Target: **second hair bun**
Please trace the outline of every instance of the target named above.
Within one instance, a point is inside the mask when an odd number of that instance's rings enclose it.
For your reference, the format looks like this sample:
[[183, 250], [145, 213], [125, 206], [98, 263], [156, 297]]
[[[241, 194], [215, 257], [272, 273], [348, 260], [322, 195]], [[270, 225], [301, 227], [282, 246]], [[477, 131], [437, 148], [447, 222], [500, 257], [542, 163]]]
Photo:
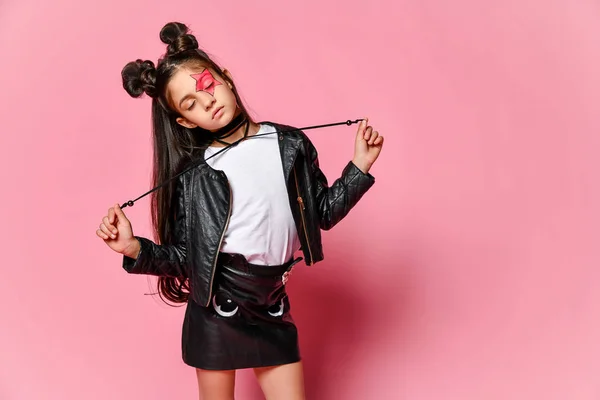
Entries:
[[167, 54], [170, 55], [190, 50], [198, 49], [198, 43], [194, 35], [189, 33], [189, 29], [185, 24], [177, 22], [169, 22], [161, 29], [160, 38], [163, 43], [167, 44]]

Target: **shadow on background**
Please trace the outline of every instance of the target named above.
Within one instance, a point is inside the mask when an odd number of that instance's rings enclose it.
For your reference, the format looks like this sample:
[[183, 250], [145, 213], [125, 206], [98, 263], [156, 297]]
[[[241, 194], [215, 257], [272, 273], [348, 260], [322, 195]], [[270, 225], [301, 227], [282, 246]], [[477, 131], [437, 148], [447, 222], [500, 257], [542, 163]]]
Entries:
[[[378, 277], [360, 278], [371, 272], [367, 266], [352, 265], [352, 254], [335, 254], [329, 253], [327, 261], [308, 267], [303, 265], [295, 269], [288, 284], [292, 315], [298, 327], [301, 353], [303, 360], [307, 400], [338, 399], [346, 392], [345, 400], [354, 400], [346, 396], [354, 384], [364, 388], [366, 382], [355, 382], [365, 367], [364, 356], [368, 354], [370, 361], [380, 358], [391, 359], [389, 354], [372, 354], [382, 348], [374, 341], [391, 343], [395, 353], [402, 351], [403, 334], [401, 330], [410, 294], [407, 287], [406, 276], [402, 278], [402, 268], [396, 260], [382, 261], [376, 270], [382, 275]], [[242, 400], [262, 400], [264, 397], [251, 370], [238, 371], [236, 397]], [[377, 287], [369, 287], [374, 278], [377, 282]], [[345, 383], [343, 388], [338, 387], [341, 381]], [[397, 364], [390, 368], [400, 368]]]

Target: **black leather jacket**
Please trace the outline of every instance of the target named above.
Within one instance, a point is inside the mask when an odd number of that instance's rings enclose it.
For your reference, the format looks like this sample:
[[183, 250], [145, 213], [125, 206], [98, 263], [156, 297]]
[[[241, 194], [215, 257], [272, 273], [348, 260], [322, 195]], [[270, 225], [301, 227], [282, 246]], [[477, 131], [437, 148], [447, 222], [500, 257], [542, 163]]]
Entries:
[[[128, 273], [161, 276], [188, 277], [190, 286], [190, 296], [197, 304], [209, 306], [218, 254], [229, 220], [232, 202], [230, 186], [224, 172], [211, 168], [205, 161], [194, 169], [179, 176], [176, 181], [174, 197], [177, 201], [175, 208], [176, 221], [173, 244], [157, 244], [144, 237], [136, 236], [142, 247], [136, 259], [124, 255], [122, 266]], [[302, 131], [296, 130], [292, 132], [277, 133], [283, 169], [292, 212], [296, 225], [306, 266], [324, 259], [320, 231], [330, 229], [346, 216], [351, 209], [374, 183], [375, 179], [371, 174], [365, 174], [350, 161], [343, 170], [342, 176], [329, 186], [326, 178], [320, 168], [316, 148]], [[281, 130], [287, 131], [296, 128], [271, 122], [263, 122]]]

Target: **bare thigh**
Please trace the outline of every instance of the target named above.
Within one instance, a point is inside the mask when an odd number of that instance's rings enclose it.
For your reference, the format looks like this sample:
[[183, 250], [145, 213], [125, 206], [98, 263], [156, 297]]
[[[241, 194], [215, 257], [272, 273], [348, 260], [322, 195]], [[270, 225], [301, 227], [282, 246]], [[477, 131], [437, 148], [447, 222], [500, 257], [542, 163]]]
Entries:
[[299, 362], [271, 367], [254, 368], [254, 372], [257, 378], [259, 384], [265, 396], [266, 400], [277, 400], [281, 399], [292, 400], [305, 400], [303, 368], [302, 361]]
[[196, 369], [200, 399], [203, 400], [234, 400], [235, 374], [235, 370], [214, 371], [208, 370]]

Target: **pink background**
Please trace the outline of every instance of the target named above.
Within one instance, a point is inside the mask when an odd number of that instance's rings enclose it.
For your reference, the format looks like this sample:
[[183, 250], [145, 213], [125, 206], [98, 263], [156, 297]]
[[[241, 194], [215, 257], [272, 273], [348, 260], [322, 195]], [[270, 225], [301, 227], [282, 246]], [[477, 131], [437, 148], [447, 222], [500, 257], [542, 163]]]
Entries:
[[[348, 217], [333, 230], [324, 234], [326, 260], [313, 268], [300, 267], [289, 284], [294, 310], [300, 330], [309, 399], [545, 399], [600, 399], [600, 283], [598, 239], [600, 191], [599, 134], [600, 66], [598, 2], [587, 0], [509, 0], [501, 2], [420, 0], [353, 2], [314, 1], [288, 2], [108, 1], [90, 3], [68, 0], [45, 2], [7, 0], [0, 4], [1, 169], [3, 218], [0, 293], [0, 399], [168, 399], [197, 397], [195, 373], [181, 362], [180, 339], [183, 308], [173, 309], [144, 294], [153, 288], [154, 279], [128, 275], [120, 268], [121, 256], [109, 250], [94, 233], [109, 206], [137, 197], [150, 187], [150, 100], [132, 100], [121, 87], [120, 69], [135, 57], [155, 59], [165, 50], [157, 35], [163, 24], [174, 19], [191, 25], [203, 47], [230, 70], [256, 118], [303, 126], [367, 116], [387, 139], [382, 155], [372, 171], [378, 182]], [[318, 147], [324, 171], [332, 182], [352, 155], [355, 126], [306, 131]], [[126, 211], [138, 235], [150, 235], [147, 197]], [[239, 373], [237, 392], [240, 399], [260, 399], [258, 388], [249, 370]]]

